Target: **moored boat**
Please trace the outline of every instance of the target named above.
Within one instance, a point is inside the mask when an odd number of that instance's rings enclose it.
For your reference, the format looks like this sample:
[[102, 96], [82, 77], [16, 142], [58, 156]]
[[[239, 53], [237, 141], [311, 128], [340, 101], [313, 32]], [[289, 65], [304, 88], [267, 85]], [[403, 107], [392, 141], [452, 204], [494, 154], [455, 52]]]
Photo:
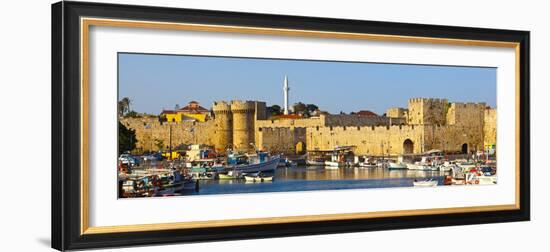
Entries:
[[244, 177], [246, 182], [269, 182], [273, 181], [273, 176], [265, 176], [263, 173], [259, 172], [255, 174], [250, 174], [244, 175]]
[[438, 171], [439, 169], [439, 164], [440, 164], [438, 160], [434, 159], [434, 157], [427, 156], [423, 156], [420, 162], [411, 163], [407, 164], [407, 168], [411, 170], [433, 171]]
[[225, 168], [214, 159], [199, 159], [185, 164], [188, 168], [189, 174], [195, 179], [206, 180], [213, 179], [217, 179], [218, 173], [223, 171]]
[[306, 165], [311, 166], [321, 166], [325, 165], [325, 160], [322, 158], [316, 158], [312, 160], [311, 159], [307, 159], [306, 161]]
[[238, 179], [242, 179], [242, 174], [241, 174], [236, 171], [230, 171], [226, 173], [219, 173], [218, 175], [218, 179], [223, 180]]
[[227, 170], [232, 170], [241, 173], [267, 172], [271, 172], [275, 170], [281, 159], [280, 155], [276, 155], [274, 156], [268, 157], [267, 153], [261, 151], [257, 156], [253, 156], [245, 163], [233, 163], [230, 155], [229, 160], [229, 165], [224, 168]]
[[413, 185], [416, 187], [433, 187], [437, 186], [438, 182], [437, 180], [429, 179], [428, 180], [420, 181], [413, 181]]
[[273, 180], [273, 176], [265, 177], [255, 177], [245, 176], [245, 180], [248, 182], [269, 182]]
[[329, 168], [335, 168], [344, 167], [346, 163], [344, 162], [330, 161], [326, 161], [325, 160], [324, 165], [327, 166], [327, 170]]
[[388, 165], [388, 169], [393, 170], [403, 170], [408, 169], [407, 164], [399, 162], [389, 162]]
[[361, 168], [375, 168], [377, 167], [376, 163], [366, 162], [361, 162], [357, 165]]

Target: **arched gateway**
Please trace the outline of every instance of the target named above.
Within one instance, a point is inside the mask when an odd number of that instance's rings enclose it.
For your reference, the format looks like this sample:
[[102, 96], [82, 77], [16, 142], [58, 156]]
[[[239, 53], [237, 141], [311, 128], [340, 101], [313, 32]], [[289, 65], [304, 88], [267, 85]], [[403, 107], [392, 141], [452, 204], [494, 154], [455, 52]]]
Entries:
[[408, 139], [406, 139], [403, 143], [403, 154], [412, 154], [414, 150], [414, 144], [412, 140]]
[[461, 148], [461, 153], [463, 154], [467, 154], [468, 152], [468, 144], [466, 143], [464, 143]]

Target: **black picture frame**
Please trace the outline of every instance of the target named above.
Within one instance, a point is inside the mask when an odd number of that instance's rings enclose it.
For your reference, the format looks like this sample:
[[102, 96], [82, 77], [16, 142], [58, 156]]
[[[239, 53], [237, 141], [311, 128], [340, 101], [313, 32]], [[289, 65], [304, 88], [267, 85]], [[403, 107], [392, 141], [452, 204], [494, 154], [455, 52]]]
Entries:
[[[94, 3], [70, 2], [65, 1], [52, 4], [52, 164], [52, 210], [52, 247], [61, 250], [167, 243], [244, 239], [383, 230], [520, 221], [528, 221], [530, 217], [530, 135], [529, 38], [529, 31], [521, 31], [430, 25], [290, 16], [172, 8]], [[78, 168], [81, 162], [81, 152], [80, 68], [80, 17], [86, 16], [121, 19], [195, 23], [208, 24], [344, 32], [474, 40], [487, 40], [519, 43], [520, 57], [519, 78], [519, 120], [520, 124], [519, 145], [519, 198], [519, 209], [498, 211], [457, 213], [327, 221], [313, 221], [276, 224], [248, 225], [221, 227], [97, 234], [81, 234], [81, 172]]]

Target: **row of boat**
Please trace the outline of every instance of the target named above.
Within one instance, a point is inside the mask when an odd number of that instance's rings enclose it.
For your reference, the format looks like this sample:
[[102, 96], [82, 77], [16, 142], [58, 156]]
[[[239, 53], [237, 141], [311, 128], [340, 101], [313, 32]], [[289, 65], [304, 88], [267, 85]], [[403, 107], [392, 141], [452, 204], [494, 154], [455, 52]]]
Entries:
[[215, 158], [207, 159], [200, 159], [189, 162], [183, 162], [178, 168], [174, 161], [170, 162], [170, 169], [139, 169], [135, 167], [132, 169], [119, 169], [120, 188], [124, 197], [141, 197], [156, 196], [177, 195], [189, 191], [199, 191], [199, 180], [208, 179], [243, 179], [249, 182], [268, 182], [274, 180], [272, 175], [281, 159], [280, 155], [271, 156], [264, 152], [259, 152], [251, 155], [239, 154], [229, 154], [225, 160]]

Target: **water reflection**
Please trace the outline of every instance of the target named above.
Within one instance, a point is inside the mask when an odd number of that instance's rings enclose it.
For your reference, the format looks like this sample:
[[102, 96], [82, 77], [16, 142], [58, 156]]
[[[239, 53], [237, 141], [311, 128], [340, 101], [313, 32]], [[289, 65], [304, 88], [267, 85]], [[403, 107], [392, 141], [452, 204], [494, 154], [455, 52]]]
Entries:
[[437, 180], [442, 186], [445, 172], [433, 171], [401, 170], [391, 170], [379, 168], [350, 168], [328, 169], [324, 167], [310, 167], [301, 166], [290, 168], [278, 168], [273, 175], [275, 180], [267, 182], [253, 182], [242, 180], [200, 180], [200, 192], [188, 192], [184, 194], [192, 195], [217, 194], [249, 193], [268, 192], [277, 192], [300, 191], [323, 190], [355, 189], [374, 188], [399, 187], [413, 187], [413, 181], [417, 179], [430, 178]]
[[406, 170], [391, 170], [379, 168], [354, 168], [354, 167], [334, 169], [327, 169], [323, 166], [319, 167], [310, 167], [283, 168], [278, 169], [275, 173], [275, 178], [279, 180], [354, 180], [377, 179], [402, 178], [418, 178], [438, 176], [444, 176], [446, 172], [432, 171]]

